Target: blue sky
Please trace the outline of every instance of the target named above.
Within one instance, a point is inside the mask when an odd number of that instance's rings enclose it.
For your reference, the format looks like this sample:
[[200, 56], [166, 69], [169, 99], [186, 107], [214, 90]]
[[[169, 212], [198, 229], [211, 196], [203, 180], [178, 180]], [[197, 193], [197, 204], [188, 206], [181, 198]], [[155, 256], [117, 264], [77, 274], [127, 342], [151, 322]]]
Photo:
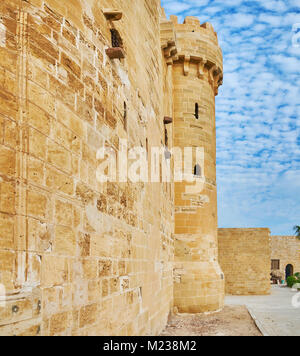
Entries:
[[300, 4], [300, 0], [261, 0], [257, 1], [233, 0], [161, 0], [167, 15], [176, 14], [182, 22], [186, 15], [199, 16], [201, 23], [210, 21], [217, 32], [224, 57], [224, 85], [220, 88], [219, 95], [216, 100], [217, 140], [218, 211], [220, 227], [269, 227], [272, 234], [293, 235], [293, 225], [300, 224]]

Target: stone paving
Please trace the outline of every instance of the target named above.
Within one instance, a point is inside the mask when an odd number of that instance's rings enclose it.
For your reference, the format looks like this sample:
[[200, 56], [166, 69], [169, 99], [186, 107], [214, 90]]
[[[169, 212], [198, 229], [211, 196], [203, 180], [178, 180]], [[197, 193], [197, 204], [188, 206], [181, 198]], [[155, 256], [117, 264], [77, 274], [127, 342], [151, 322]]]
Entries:
[[[265, 296], [227, 296], [225, 300], [225, 305], [245, 305], [249, 311], [264, 336], [300, 336], [300, 306], [297, 308], [292, 305], [292, 298], [298, 293], [289, 288], [278, 286], [272, 286], [272, 291], [271, 295]], [[300, 295], [299, 293], [298, 303], [300, 303]]]

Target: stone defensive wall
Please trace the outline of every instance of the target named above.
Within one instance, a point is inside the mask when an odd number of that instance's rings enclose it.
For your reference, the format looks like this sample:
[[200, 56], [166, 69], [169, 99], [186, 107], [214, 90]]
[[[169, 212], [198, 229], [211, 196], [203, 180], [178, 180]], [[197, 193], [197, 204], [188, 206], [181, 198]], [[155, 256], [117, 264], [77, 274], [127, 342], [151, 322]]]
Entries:
[[218, 229], [219, 255], [219, 261], [222, 269], [225, 275], [225, 290], [226, 294], [235, 295], [262, 295], [269, 294], [271, 290], [270, 280], [271, 252], [271, 241], [269, 229], [259, 229], [254, 228], [250, 229]]
[[[5, 302], [0, 304], [0, 335], [158, 335], [166, 325], [169, 313], [175, 310], [187, 312], [216, 311], [224, 305], [224, 277], [218, 262], [216, 168], [215, 97], [223, 80], [222, 53], [217, 41], [217, 36], [210, 24], [201, 24], [196, 18], [187, 17], [184, 24], [179, 24], [176, 17], [166, 18], [159, 0], [0, 0], [0, 292], [5, 294]], [[162, 147], [167, 151], [175, 147], [201, 147], [203, 154], [192, 158], [191, 169], [197, 184], [165, 182], [132, 181], [125, 179], [128, 167], [121, 166], [122, 157], [118, 156], [116, 181], [98, 181], [99, 149], [106, 147], [114, 156], [125, 142], [128, 149], [137, 147], [145, 151], [150, 165], [152, 147]]]
[[159, 1], [125, 0], [120, 1], [76, 0], [61, 1], [57, 0], [5, 0], [0, 3], [0, 282], [6, 291], [6, 304], [0, 308], [0, 335], [156, 335], [163, 329], [173, 305], [173, 196], [171, 184], [117, 183], [99, 183], [96, 178], [97, 162], [97, 150], [104, 145], [117, 151], [120, 139], [127, 139], [129, 147], [159, 146], [165, 135], [163, 119], [166, 114], [163, 102], [166, 65], [160, 43], [160, 19], [162, 12]]

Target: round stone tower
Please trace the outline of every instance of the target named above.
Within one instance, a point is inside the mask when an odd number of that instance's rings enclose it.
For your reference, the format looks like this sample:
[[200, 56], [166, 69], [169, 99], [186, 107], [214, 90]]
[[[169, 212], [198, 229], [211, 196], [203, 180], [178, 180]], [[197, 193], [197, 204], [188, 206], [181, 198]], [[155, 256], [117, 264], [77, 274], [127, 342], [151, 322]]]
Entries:
[[218, 262], [217, 229], [217, 199], [216, 176], [216, 142], [215, 119], [215, 97], [223, 80], [222, 52], [218, 44], [217, 36], [211, 24], [207, 23], [200, 25], [199, 19], [192, 17], [187, 17], [183, 24], [178, 24], [177, 17], [170, 17], [175, 29], [178, 53], [173, 65], [174, 105], [174, 137], [173, 146], [182, 148], [193, 147], [193, 157], [187, 165], [194, 176], [195, 182], [191, 183], [185, 181], [175, 184], [175, 264], [174, 305], [181, 313], [196, 313], [214, 311], [222, 308], [224, 304], [224, 277]]

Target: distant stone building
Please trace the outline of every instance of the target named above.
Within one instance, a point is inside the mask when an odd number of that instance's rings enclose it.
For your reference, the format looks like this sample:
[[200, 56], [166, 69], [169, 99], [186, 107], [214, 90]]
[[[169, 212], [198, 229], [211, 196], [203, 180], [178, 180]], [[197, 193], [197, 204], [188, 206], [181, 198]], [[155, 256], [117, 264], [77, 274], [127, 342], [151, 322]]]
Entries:
[[293, 236], [271, 236], [271, 269], [272, 273], [276, 274], [281, 276], [284, 281], [287, 277], [296, 273], [300, 273], [300, 241], [297, 237]]

